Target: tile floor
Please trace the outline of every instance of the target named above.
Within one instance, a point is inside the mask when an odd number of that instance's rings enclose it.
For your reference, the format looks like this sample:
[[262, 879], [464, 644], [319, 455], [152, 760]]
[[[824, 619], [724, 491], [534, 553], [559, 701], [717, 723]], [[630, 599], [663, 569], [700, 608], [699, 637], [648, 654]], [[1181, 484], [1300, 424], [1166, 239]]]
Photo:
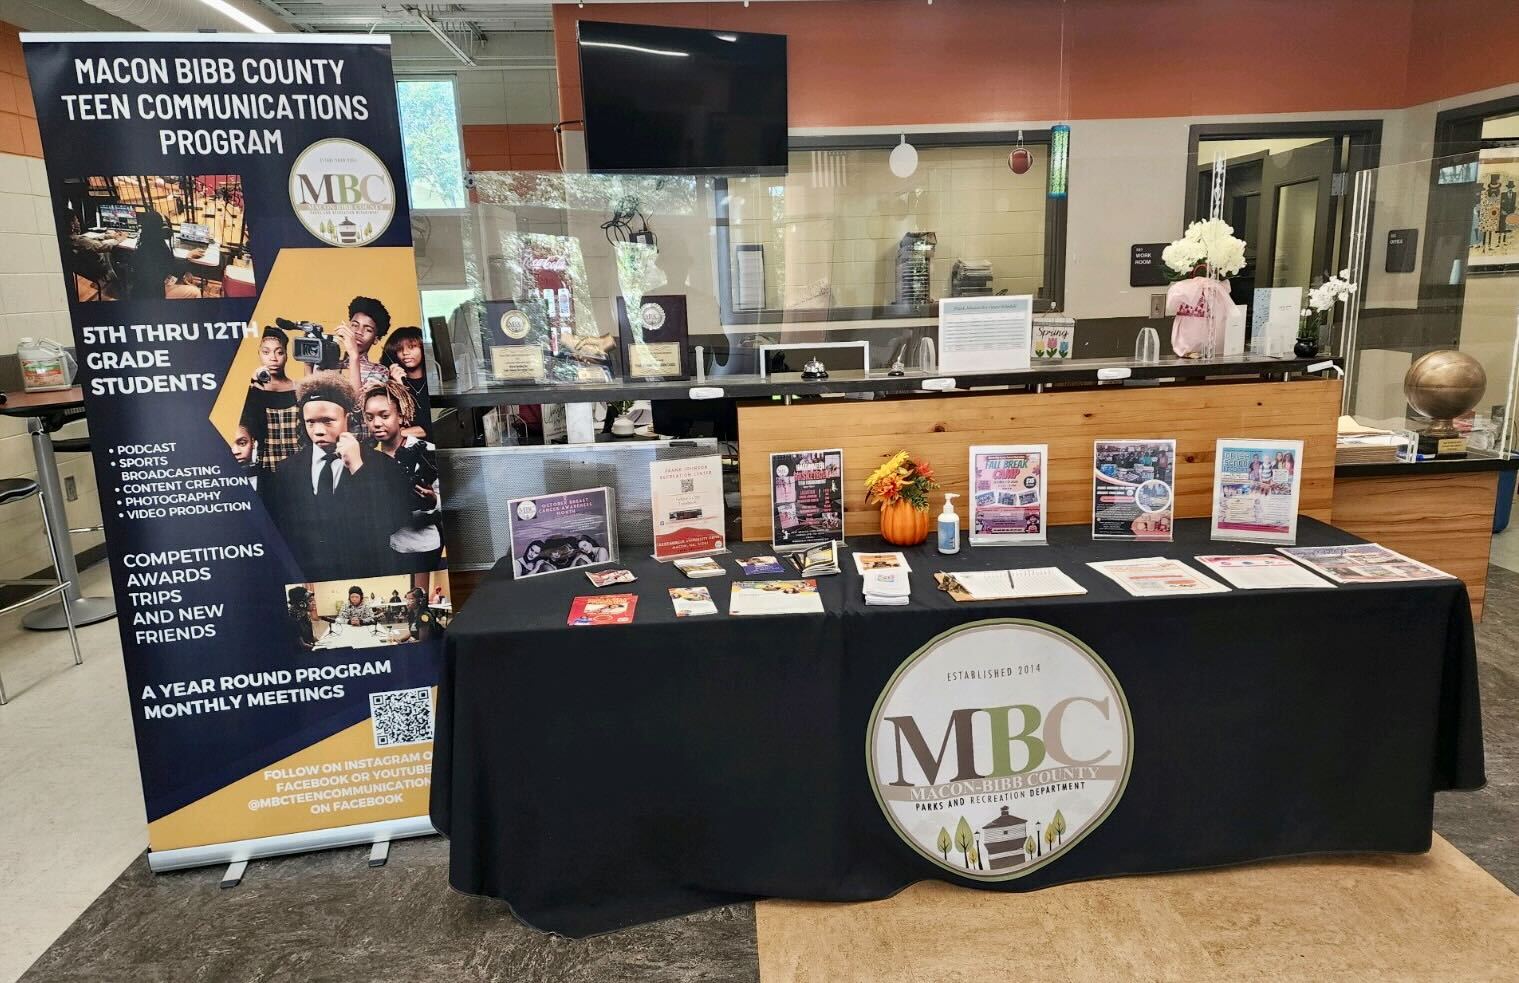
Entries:
[[1492, 538], [1489, 563], [1511, 571], [1519, 572], [1519, 523], [1513, 523], [1501, 533]]
[[[145, 824], [116, 628], [112, 622], [81, 630], [86, 665], [74, 668], [63, 636], [21, 632], [13, 616], [0, 626], [0, 661], [13, 701], [0, 709], [0, 934], [0, 983], [11, 983], [32, 966], [25, 981], [301, 979], [504, 979], [525, 980], [755, 981], [759, 971], [753, 906], [739, 905], [588, 940], [562, 940], [521, 927], [500, 905], [445, 890], [446, 845], [435, 837], [397, 843], [389, 867], [368, 871], [363, 850], [330, 851], [264, 862], [236, 892], [218, 891], [219, 870], [208, 869], [154, 877], [143, 862]], [[1438, 795], [1434, 827], [1511, 891], [1519, 888], [1519, 857], [1512, 847], [1519, 824], [1519, 573], [1499, 566], [1490, 570], [1488, 615], [1477, 631], [1489, 780], [1483, 790]], [[1519, 555], [1519, 532], [1494, 543], [1494, 563]], [[83, 576], [87, 594], [110, 590], [103, 566]]]
[[[117, 627], [113, 620], [79, 630], [84, 665], [75, 668], [65, 634], [25, 632], [18, 611], [0, 621], [0, 664], [10, 701], [0, 712], [0, 854], [0, 983], [15, 981], [146, 846], [146, 825]], [[83, 574], [82, 583], [85, 594], [110, 594], [108, 569], [100, 563]]]

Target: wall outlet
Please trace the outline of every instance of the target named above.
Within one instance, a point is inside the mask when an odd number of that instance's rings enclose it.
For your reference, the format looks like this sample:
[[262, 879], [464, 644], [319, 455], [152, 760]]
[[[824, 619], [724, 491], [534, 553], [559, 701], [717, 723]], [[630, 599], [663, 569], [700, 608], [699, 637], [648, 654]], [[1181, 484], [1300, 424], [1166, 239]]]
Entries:
[[1157, 319], [1165, 317], [1166, 299], [1166, 294], [1162, 293], [1150, 294], [1150, 304], [1149, 317]]
[[66, 502], [73, 502], [78, 500], [78, 496], [76, 480], [75, 476], [65, 476], [63, 482]]

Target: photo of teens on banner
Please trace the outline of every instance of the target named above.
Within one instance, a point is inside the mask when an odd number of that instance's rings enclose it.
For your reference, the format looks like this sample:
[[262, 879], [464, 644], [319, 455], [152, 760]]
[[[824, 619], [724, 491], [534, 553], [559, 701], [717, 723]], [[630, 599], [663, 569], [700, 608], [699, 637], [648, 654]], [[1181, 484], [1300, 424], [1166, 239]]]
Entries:
[[290, 634], [297, 644], [308, 652], [347, 648], [367, 648], [441, 639], [453, 612], [445, 570], [428, 573], [362, 579], [354, 582], [334, 581], [286, 585]]
[[[415, 326], [393, 327], [386, 303], [372, 296], [354, 296], [330, 330], [318, 321], [280, 318], [243, 344], [257, 344], [257, 367], [248, 378], [245, 396], [228, 439], [233, 459], [257, 490], [306, 578], [318, 582], [389, 574], [425, 574], [442, 566], [441, 496], [432, 427], [421, 330]], [[411, 588], [433, 588], [424, 577], [407, 588], [387, 587], [403, 601]]]

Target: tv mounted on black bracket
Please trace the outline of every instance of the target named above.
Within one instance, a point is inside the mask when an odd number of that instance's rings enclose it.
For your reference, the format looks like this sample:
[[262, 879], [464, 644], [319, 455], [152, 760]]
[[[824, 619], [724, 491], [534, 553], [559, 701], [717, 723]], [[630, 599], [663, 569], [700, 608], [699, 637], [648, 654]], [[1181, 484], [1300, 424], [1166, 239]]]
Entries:
[[578, 36], [588, 170], [657, 173], [784, 173], [787, 161], [787, 89], [786, 36], [778, 35], [579, 21]]

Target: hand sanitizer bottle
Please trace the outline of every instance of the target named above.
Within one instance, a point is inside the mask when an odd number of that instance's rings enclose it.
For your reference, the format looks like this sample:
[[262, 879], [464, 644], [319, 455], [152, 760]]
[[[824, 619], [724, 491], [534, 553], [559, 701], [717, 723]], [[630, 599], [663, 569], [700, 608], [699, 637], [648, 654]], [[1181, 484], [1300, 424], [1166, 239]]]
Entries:
[[947, 493], [944, 497], [944, 507], [937, 521], [937, 549], [942, 554], [954, 554], [960, 551], [960, 533], [959, 518], [952, 504], [954, 498], [959, 497], [957, 493]]

